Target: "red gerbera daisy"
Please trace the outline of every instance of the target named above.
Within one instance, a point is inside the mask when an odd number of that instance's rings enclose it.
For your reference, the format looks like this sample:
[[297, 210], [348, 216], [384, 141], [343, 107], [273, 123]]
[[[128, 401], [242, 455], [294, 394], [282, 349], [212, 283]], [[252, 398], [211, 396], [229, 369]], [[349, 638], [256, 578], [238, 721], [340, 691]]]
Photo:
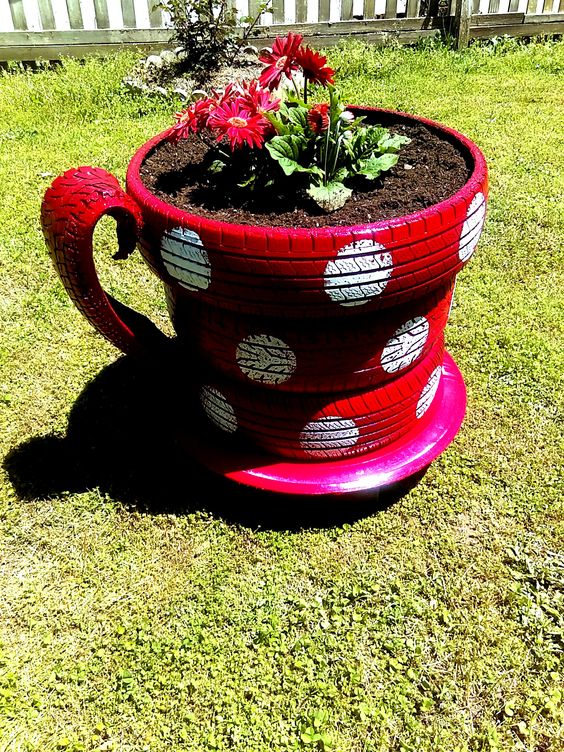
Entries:
[[308, 123], [313, 133], [318, 134], [325, 131], [329, 128], [329, 104], [325, 103], [321, 103], [314, 106], [308, 111], [307, 118]]
[[251, 115], [260, 114], [270, 111], [277, 111], [279, 108], [280, 100], [272, 97], [271, 92], [267, 89], [261, 88], [256, 79], [254, 79], [249, 82], [242, 81], [241, 86], [241, 92], [240, 99], [242, 106], [248, 109]]
[[217, 106], [231, 101], [242, 94], [242, 89], [238, 82], [231, 82], [226, 85], [224, 89], [212, 89], [212, 95], [215, 100]]
[[296, 62], [296, 55], [303, 39], [302, 35], [290, 33], [285, 37], [277, 37], [274, 42], [272, 48], [272, 52], [267, 52], [263, 53], [259, 56], [259, 60], [267, 65], [259, 79], [261, 85], [271, 90], [279, 86], [283, 73], [287, 78], [291, 78], [292, 72], [296, 71], [299, 67]]
[[169, 136], [169, 140], [175, 142], [181, 139], [187, 138], [190, 133], [196, 133], [206, 126], [209, 115], [216, 103], [212, 98], [203, 98], [196, 101], [183, 111], [175, 113], [176, 123], [173, 127]]
[[270, 124], [262, 115], [251, 115], [246, 109], [242, 108], [240, 100], [236, 100], [232, 102], [225, 102], [217, 106], [208, 119], [208, 126], [213, 130], [219, 131], [218, 142], [225, 134], [229, 140], [232, 151], [246, 143], [251, 147], [262, 148], [264, 141], [264, 134]]
[[301, 47], [297, 50], [296, 61], [303, 71], [304, 76], [308, 81], [322, 85], [333, 84], [335, 71], [326, 65], [327, 58], [316, 51], [308, 47]]

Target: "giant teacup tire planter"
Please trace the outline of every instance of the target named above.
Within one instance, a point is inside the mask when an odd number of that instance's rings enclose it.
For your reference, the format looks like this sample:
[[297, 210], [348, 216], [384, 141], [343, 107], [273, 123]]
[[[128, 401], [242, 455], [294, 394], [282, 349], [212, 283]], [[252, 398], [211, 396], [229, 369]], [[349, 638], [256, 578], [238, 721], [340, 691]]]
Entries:
[[308, 495], [352, 493], [391, 486], [421, 471], [447, 447], [461, 427], [467, 401], [463, 378], [443, 344], [456, 276], [475, 250], [485, 218], [488, 170], [481, 151], [463, 135], [426, 119], [379, 109], [353, 108], [373, 122], [420, 122], [457, 146], [471, 167], [469, 181], [449, 199], [416, 213], [370, 224], [349, 227], [287, 228], [229, 224], [182, 211], [152, 195], [139, 178], [145, 157], [166, 137], [168, 131], [142, 145], [129, 164], [125, 193], [113, 176], [101, 169], [83, 167], [63, 173], [46, 192], [42, 207], [42, 224], [48, 248], [68, 294], [93, 326], [125, 353], [148, 349], [154, 342], [156, 329], [141, 316], [129, 312], [101, 289], [93, 262], [92, 236], [96, 223], [104, 213], [116, 217], [120, 259], [128, 256], [137, 244], [146, 262], [162, 281], [187, 374], [173, 374], [177, 386], [185, 375], [186, 405], [198, 405], [178, 429], [178, 438], [195, 458], [210, 469], [240, 483], [272, 491]]
[[[387, 309], [385, 317], [378, 311], [355, 318], [353, 328], [348, 317], [341, 320], [331, 319], [331, 326], [304, 327], [300, 320], [261, 317], [262, 334], [257, 331], [257, 316], [250, 314], [240, 314], [207, 305], [200, 305], [169, 288], [168, 307], [176, 331], [190, 333], [185, 342], [210, 369], [242, 383], [259, 383], [270, 389], [306, 393], [326, 393], [359, 390], [382, 383], [398, 376], [424, 357], [443, 334], [451, 306], [453, 287], [452, 282], [412, 303]], [[191, 331], [190, 323], [193, 319], [198, 321], [197, 331]]]

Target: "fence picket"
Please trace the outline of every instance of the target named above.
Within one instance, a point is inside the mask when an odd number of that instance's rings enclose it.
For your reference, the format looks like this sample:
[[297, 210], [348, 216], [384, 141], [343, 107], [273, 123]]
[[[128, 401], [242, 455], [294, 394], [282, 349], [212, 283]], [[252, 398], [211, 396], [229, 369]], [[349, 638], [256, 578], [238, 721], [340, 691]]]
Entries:
[[99, 29], [105, 29], [110, 28], [110, 23], [107, 4], [105, 0], [94, 0], [94, 4], [96, 20], [96, 27]]
[[341, 20], [352, 20], [353, 10], [353, 0], [341, 0], [341, 4], [340, 17]]
[[272, 0], [272, 7], [273, 23], [284, 23], [285, 20], [284, 15], [284, 0]]
[[387, 19], [396, 18], [397, 12], [397, 0], [386, 0], [384, 16]]
[[318, 14], [318, 18], [319, 22], [325, 22], [329, 21], [330, 13], [330, 0], [318, 0], [318, 7], [319, 9]]
[[135, 8], [133, 0], [121, 0], [122, 16], [123, 18], [124, 28], [136, 28], [136, 19]]
[[28, 29], [27, 21], [23, 4], [23, 0], [11, 0], [10, 4], [10, 8], [14, 30], [20, 30], [24, 31]]
[[301, 23], [307, 22], [308, 18], [308, 4], [307, 0], [296, 0], [296, 22]]
[[162, 10], [159, 8], [155, 8], [154, 5], [155, 5], [154, 0], [148, 0], [149, 4], [149, 20], [151, 28], [157, 28], [162, 26], [163, 19]]
[[82, 12], [79, 0], [66, 0], [66, 4], [69, 22], [71, 29], [84, 29], [84, 25], [83, 21]]

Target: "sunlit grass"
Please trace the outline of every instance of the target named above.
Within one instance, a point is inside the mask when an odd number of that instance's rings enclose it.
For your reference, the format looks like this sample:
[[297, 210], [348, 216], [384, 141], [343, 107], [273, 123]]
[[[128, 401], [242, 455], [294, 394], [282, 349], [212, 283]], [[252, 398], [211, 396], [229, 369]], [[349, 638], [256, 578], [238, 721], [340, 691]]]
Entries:
[[[410, 493], [389, 508], [345, 523], [324, 524], [324, 511], [302, 531], [279, 530], [240, 521], [255, 499], [222, 487], [222, 516], [211, 505], [210, 490], [189, 464], [169, 458], [172, 481], [166, 477], [168, 437], [146, 426], [160, 426], [154, 384], [182, 388], [150, 365], [119, 358], [117, 352], [92, 331], [68, 300], [48, 260], [39, 224], [39, 201], [53, 177], [73, 165], [92, 164], [111, 170], [121, 180], [134, 149], [170, 122], [176, 103], [124, 95], [119, 82], [134, 62], [132, 56], [67, 63], [58, 70], [7, 73], [0, 78], [0, 269], [2, 328], [0, 347], [0, 440], [7, 459], [0, 494], [0, 750], [243, 751], [330, 749], [345, 752], [408, 752], [555, 751], [564, 747], [563, 605], [561, 419], [564, 152], [562, 121], [564, 42], [524, 46], [508, 42], [459, 54], [437, 46], [424, 49], [376, 49], [356, 44], [329, 52], [347, 101], [417, 112], [459, 129], [480, 144], [490, 167], [490, 208], [484, 236], [473, 260], [460, 277], [447, 333], [449, 347], [464, 373], [469, 393], [468, 416], [456, 441]], [[113, 294], [167, 326], [162, 288], [138, 259], [112, 263], [114, 225], [108, 220], [96, 232], [102, 281]]]

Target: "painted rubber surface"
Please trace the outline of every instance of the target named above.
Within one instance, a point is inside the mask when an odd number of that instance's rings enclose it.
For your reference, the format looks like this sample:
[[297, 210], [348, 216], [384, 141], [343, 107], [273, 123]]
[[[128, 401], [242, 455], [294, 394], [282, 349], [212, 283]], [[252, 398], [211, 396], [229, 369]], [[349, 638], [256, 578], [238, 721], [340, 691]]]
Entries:
[[193, 332], [193, 336], [187, 338], [185, 347], [211, 369], [229, 378], [278, 390], [315, 393], [357, 390], [392, 380], [423, 359], [443, 333], [448, 318], [452, 296], [452, 284], [409, 304], [359, 317], [352, 321], [348, 317], [343, 321], [332, 319], [296, 322], [290, 319], [267, 318], [234, 313], [195, 303], [187, 294], [169, 288], [169, 311], [177, 332]]
[[268, 451], [286, 457], [314, 460], [355, 456], [384, 446], [411, 430], [426, 413], [434, 399], [440, 384], [441, 366], [444, 354], [444, 344], [442, 338], [418, 365], [391, 382], [370, 390], [353, 393], [332, 395], [310, 395], [275, 392], [255, 387], [245, 388], [230, 381], [211, 378], [200, 388], [200, 401], [203, 412], [210, 423], [226, 434], [243, 436]]
[[[99, 219], [106, 214], [116, 218], [119, 251], [115, 258], [125, 258], [133, 251], [142, 223], [141, 213], [133, 200], [122, 191], [116, 178], [102, 169], [81, 167], [66, 172], [55, 180], [46, 193], [41, 208], [41, 221], [46, 243], [56, 269], [67, 292], [79, 310], [98, 331], [123, 352], [133, 352], [146, 346], [149, 336], [153, 341], [158, 337], [151, 323], [120, 304], [102, 289], [94, 266], [92, 241], [94, 229]], [[122, 317], [127, 311], [129, 315], [127, 324]]]
[[[43, 201], [42, 220], [46, 241], [61, 279], [78, 308], [101, 333], [126, 353], [147, 345], [147, 320], [125, 316], [125, 308], [102, 290], [93, 265], [92, 235], [96, 222], [105, 213], [117, 218], [120, 258], [130, 254], [138, 238], [146, 261], [164, 281], [181, 337], [194, 343], [195, 353], [212, 350], [223, 328], [228, 340], [207, 358], [212, 374], [201, 390], [203, 413], [227, 434], [246, 436], [268, 452], [295, 459], [321, 462], [371, 453], [416, 433], [441, 391], [442, 333], [448, 314], [444, 291], [450, 288], [459, 269], [472, 257], [484, 222], [487, 191], [487, 170], [480, 151], [462, 135], [418, 118], [375, 110], [374, 119], [420, 120], [460, 144], [474, 166], [469, 182], [447, 201], [406, 217], [363, 226], [310, 229], [238, 226], [197, 218], [160, 202], [140, 185], [137, 169], [145, 154], [163, 135], [146, 144], [133, 158], [128, 173], [128, 194], [123, 193], [114, 177], [93, 167], [70, 170], [54, 182]], [[419, 343], [425, 333], [420, 306], [433, 297], [437, 300], [422, 350], [403, 349], [403, 334]], [[257, 378], [257, 364], [273, 348], [278, 350], [275, 368], [267, 367]], [[252, 317], [259, 322], [275, 321], [278, 330], [251, 331], [247, 326]], [[197, 320], [184, 315], [185, 301], [206, 312]], [[380, 331], [375, 342], [372, 324], [373, 315]], [[271, 384], [264, 385], [265, 374], [277, 373]], [[343, 356], [336, 369], [331, 351]], [[297, 338], [292, 347], [286, 341], [291, 333]], [[196, 357], [196, 371], [204, 358]]]
[[484, 222], [487, 192], [487, 171], [484, 158], [478, 148], [461, 134], [425, 119], [384, 110], [356, 109], [373, 121], [420, 122], [457, 144], [473, 165], [470, 179], [457, 193], [441, 203], [410, 215], [376, 223], [349, 227], [301, 228], [272, 228], [231, 224], [202, 218], [179, 210], [159, 200], [144, 187], [139, 177], [139, 168], [148, 152], [166, 136], [166, 132], [154, 138], [140, 149], [131, 161], [127, 178], [127, 191], [140, 205], [145, 221], [145, 228], [141, 235], [141, 250], [148, 264], [168, 284], [181, 288], [201, 302], [239, 312], [285, 317], [357, 315], [368, 310], [377, 310], [409, 302], [449, 282], [472, 256]]
[[423, 417], [413, 425], [412, 430], [384, 447], [358, 456], [309, 462], [301, 460], [283, 459], [276, 455], [266, 453], [243, 441], [218, 442], [216, 431], [206, 431], [202, 422], [194, 421], [179, 426], [176, 438], [189, 454], [210, 470], [237, 483], [265, 491], [309, 497], [326, 497], [347, 494], [352, 502], [358, 493], [360, 499], [366, 500], [366, 493], [387, 489], [423, 470], [446, 449], [459, 431], [466, 410], [466, 391], [462, 376], [450, 355], [445, 352], [439, 388], [431, 405]]

